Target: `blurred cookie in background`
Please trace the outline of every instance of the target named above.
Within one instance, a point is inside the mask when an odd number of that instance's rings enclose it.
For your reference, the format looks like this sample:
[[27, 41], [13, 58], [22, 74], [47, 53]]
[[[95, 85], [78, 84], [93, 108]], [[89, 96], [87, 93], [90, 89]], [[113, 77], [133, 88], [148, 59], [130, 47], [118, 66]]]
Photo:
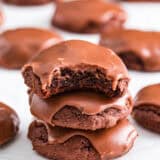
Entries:
[[8, 30], [0, 34], [0, 67], [2, 67], [10, 69], [19, 69], [26, 63], [35, 55], [39, 53], [39, 51], [45, 48], [47, 48], [57, 43], [63, 39], [56, 33], [48, 30], [35, 28], [17, 28], [19, 29]]
[[100, 44], [107, 47], [108, 48], [110, 48], [119, 55], [129, 69], [145, 71], [160, 71], [160, 42], [159, 44], [160, 38], [160, 32], [143, 31], [137, 30], [120, 30], [122, 29], [114, 31], [108, 32], [103, 33], [101, 36]]
[[11, 140], [17, 135], [19, 128], [19, 118], [16, 112], [8, 106], [0, 102], [0, 146], [5, 144]]
[[135, 99], [133, 112], [132, 114], [134, 118], [139, 124], [148, 129], [152, 131], [160, 133], [160, 84], [154, 84], [145, 87], [139, 91]]
[[125, 12], [119, 5], [111, 3], [106, 2], [102, 0], [75, 0], [77, 1], [73, 1], [57, 3], [56, 10], [52, 20], [52, 25], [62, 29], [73, 32], [86, 33], [96, 33], [102, 31], [111, 30], [115, 28], [122, 28], [124, 23], [126, 19], [126, 14]]
[[18, 5], [23, 5], [21, 6], [25, 5], [23, 6], [28, 5], [26, 6], [33, 5], [40, 5], [48, 3], [53, 2], [53, 0], [1, 0], [4, 2], [9, 4]]

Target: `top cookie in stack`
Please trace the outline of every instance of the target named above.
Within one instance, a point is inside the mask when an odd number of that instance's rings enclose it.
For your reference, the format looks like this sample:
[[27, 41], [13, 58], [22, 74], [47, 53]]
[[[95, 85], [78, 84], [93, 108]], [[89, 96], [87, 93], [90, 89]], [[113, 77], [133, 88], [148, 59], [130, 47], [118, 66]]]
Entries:
[[128, 85], [129, 79], [127, 69], [118, 56], [110, 50], [88, 42], [79, 40], [68, 40], [55, 45], [43, 51], [32, 59], [29, 63], [24, 66], [23, 71], [25, 82], [30, 88], [30, 100], [31, 112], [39, 121], [34, 121], [30, 126], [28, 135], [32, 142], [34, 148], [37, 152], [46, 157], [52, 159], [77, 160], [83, 159], [84, 160], [96, 160], [109, 159], [120, 156], [129, 151], [132, 146], [137, 134], [133, 126], [125, 119], [130, 113], [132, 109], [132, 99], [128, 91]]
[[97, 91], [105, 94], [106, 97], [119, 97], [123, 95], [126, 91], [128, 86], [129, 78], [127, 70], [125, 66], [121, 60], [110, 50], [84, 41], [76, 40], [71, 40], [64, 42], [60, 43], [44, 51], [34, 58], [31, 62], [24, 66], [23, 71], [23, 75], [26, 83], [31, 89], [35, 93], [42, 98], [48, 98], [54, 95], [68, 91], [80, 90], [84, 90]]

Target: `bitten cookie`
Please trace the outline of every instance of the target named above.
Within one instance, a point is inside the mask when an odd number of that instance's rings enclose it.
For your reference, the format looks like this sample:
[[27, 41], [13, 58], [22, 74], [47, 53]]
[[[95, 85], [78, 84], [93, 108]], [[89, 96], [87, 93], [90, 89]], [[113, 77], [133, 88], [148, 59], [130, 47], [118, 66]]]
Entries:
[[0, 146], [8, 142], [14, 138], [16, 136], [19, 129], [19, 120], [18, 116], [15, 111], [8, 106], [2, 103], [0, 103]]
[[127, 66], [129, 69], [147, 71], [160, 71], [160, 53], [159, 55], [160, 45], [159, 43], [160, 39], [160, 33], [158, 32], [154, 32], [135, 30], [119, 30], [112, 32], [108, 32], [101, 35], [101, 39], [100, 44], [109, 48], [110, 48], [118, 54]]
[[74, 92], [70, 93], [62, 94], [60, 95], [51, 97], [51, 98], [45, 100], [40, 98], [35, 94], [31, 95], [30, 101], [31, 111], [32, 115], [41, 120], [44, 121], [53, 126], [55, 125], [58, 126], [69, 128], [88, 130], [95, 130], [103, 128], [108, 128], [112, 127], [117, 124], [118, 121], [127, 117], [130, 113], [132, 109], [132, 99], [129, 93], [127, 92], [123, 97], [112, 99], [108, 99], [103, 95], [91, 92]]
[[28, 5], [26, 6], [31, 5], [40, 5], [45, 4], [51, 2], [53, 2], [53, 0], [1, 0], [4, 2], [10, 4], [19, 5], [23, 5], [21, 6], [25, 5], [23, 6]]
[[155, 85], [151, 85], [144, 88], [139, 91], [135, 99], [135, 102], [133, 112], [132, 114], [135, 120], [141, 125], [146, 128], [156, 132], [160, 133], [160, 84], [153, 84]]
[[53, 32], [47, 30], [35, 28], [20, 28], [18, 29], [10, 30], [3, 32], [0, 36], [0, 66], [5, 68], [12, 69], [19, 69], [41, 50], [45, 48], [47, 48], [61, 40], [60, 36]]
[[125, 93], [128, 86], [129, 79], [127, 70], [125, 66], [116, 54], [110, 50], [88, 42], [79, 40], [68, 40], [60, 43], [48, 49], [43, 51], [32, 59], [32, 61], [24, 66], [22, 73], [26, 84], [30, 87], [33, 92], [37, 94], [42, 98], [47, 98], [51, 96], [68, 91], [79, 90], [84, 90], [88, 89], [96, 91], [102, 92], [108, 97], [118, 97]]
[[118, 5], [110, 3], [105, 2], [102, 0], [78, 0], [74, 1], [64, 2], [57, 3], [57, 5], [55, 13], [53, 17], [52, 23], [53, 25], [68, 31], [84, 33], [94, 33], [99, 32], [103, 30], [108, 30], [106, 31], [116, 28], [121, 28], [126, 19], [126, 14], [122, 8]]
[[28, 136], [32, 142], [34, 150], [35, 150], [40, 154], [47, 158], [59, 160], [101, 160], [112, 159], [121, 156], [126, 153], [130, 150], [137, 136], [137, 133], [133, 126], [127, 120], [123, 120], [118, 123], [115, 127], [108, 129], [93, 131], [95, 132], [89, 131], [77, 130], [67, 129], [56, 127], [51, 127], [41, 122], [36, 121], [32, 122], [29, 129]]

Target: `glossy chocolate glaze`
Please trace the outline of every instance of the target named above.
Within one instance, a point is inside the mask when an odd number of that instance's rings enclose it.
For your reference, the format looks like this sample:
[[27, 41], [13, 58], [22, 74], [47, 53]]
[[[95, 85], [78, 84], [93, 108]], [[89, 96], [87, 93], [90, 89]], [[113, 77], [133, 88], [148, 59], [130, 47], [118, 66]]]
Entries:
[[135, 108], [142, 106], [142, 107], [147, 106], [145, 107], [149, 106], [154, 107], [152, 106], [156, 107], [160, 107], [160, 84], [152, 84], [154, 85], [150, 85], [145, 87], [139, 91], [135, 99], [135, 100], [134, 104]]
[[19, 129], [19, 120], [18, 116], [15, 111], [8, 106], [2, 103], [0, 103], [0, 145], [1, 145], [8, 142], [10, 140], [15, 137]]
[[107, 25], [111, 25], [113, 28], [112, 21], [116, 19], [117, 24], [117, 27], [121, 27], [125, 21], [126, 19], [126, 14], [122, 8], [118, 5], [111, 3], [104, 2], [103, 0], [75, 0], [77, 1], [62, 2], [57, 4], [57, 6], [54, 17], [53, 18], [53, 25], [57, 26], [61, 28], [77, 32], [99, 32], [103, 27]]
[[[48, 134], [48, 144], [64, 143], [64, 142], [73, 137], [78, 135], [83, 136], [88, 139], [93, 146], [97, 151], [101, 157], [102, 160], [111, 159], [122, 155], [129, 151], [130, 148], [132, 147], [135, 140], [137, 136], [137, 133], [134, 127], [130, 124], [128, 120], [122, 120], [114, 127], [109, 129], [105, 129], [94, 131], [90, 131], [76, 130], [64, 128], [56, 127], [51, 127], [44, 123], [44, 124], [46, 127]], [[44, 122], [39, 122], [42, 123]]]
[[108, 32], [102, 34], [100, 43], [105, 46], [112, 49], [114, 51], [119, 55], [122, 54], [135, 54], [143, 63], [145, 71], [146, 70], [152, 71], [156, 71], [160, 70], [160, 43], [159, 45], [160, 37], [160, 33], [158, 32], [145, 31], [135, 30], [116, 30], [118, 31]]
[[107, 109], [112, 108], [119, 110], [132, 110], [132, 99], [129, 93], [127, 92], [126, 94], [119, 98], [109, 99], [107, 98], [103, 95], [97, 93], [89, 92], [73, 92], [71, 93], [65, 93], [60, 95], [54, 96], [46, 100], [42, 99], [35, 94], [31, 95], [30, 102], [31, 109], [31, 113], [39, 119], [40, 119], [52, 125], [54, 125], [52, 121], [53, 118], [55, 114], [63, 108], [67, 106], [71, 106], [76, 108], [81, 111], [82, 114], [91, 115], [95, 115], [104, 111]]
[[4, 67], [9, 68], [17, 69], [20, 68], [26, 63], [41, 50], [47, 48], [61, 40], [60, 36], [55, 33], [54, 32], [42, 29], [34, 28], [20, 28], [18, 29], [10, 30], [3, 32], [0, 36], [0, 66]]
[[33, 73], [39, 77], [42, 84], [42, 89], [44, 89], [49, 86], [51, 86], [52, 80], [54, 73], [56, 73], [60, 72], [60, 69], [64, 67], [70, 67], [74, 69], [74, 68], [79, 67], [84, 67], [88, 66], [92, 68], [93, 67], [99, 67], [103, 69], [104, 69], [108, 78], [113, 81], [113, 87], [112, 85], [113, 91], [117, 85], [119, 80], [123, 79], [129, 79], [128, 72], [125, 66], [118, 56], [116, 56], [116, 54], [110, 50], [100, 46], [91, 43], [86, 41], [76, 40], [68, 40], [70, 41], [65, 41], [58, 44], [48, 49], [43, 51], [32, 59], [33, 60], [29, 63], [25, 65], [22, 72], [24, 72], [26, 68], [31, 67], [33, 71]]

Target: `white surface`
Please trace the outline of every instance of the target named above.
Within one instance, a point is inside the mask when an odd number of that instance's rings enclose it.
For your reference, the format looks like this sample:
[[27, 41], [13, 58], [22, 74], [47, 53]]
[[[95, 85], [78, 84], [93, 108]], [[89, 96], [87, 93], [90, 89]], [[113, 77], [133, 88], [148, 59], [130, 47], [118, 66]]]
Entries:
[[[29, 111], [28, 98], [26, 93], [27, 89], [23, 82], [20, 71], [12, 71], [4, 70], [0, 69], [0, 101], [2, 101], [13, 107], [18, 113], [20, 117], [21, 121], [20, 132], [18, 136], [15, 141], [4, 147], [0, 149], [0, 160], [43, 160], [43, 158], [39, 156], [34, 152], [32, 151], [32, 147], [29, 140], [26, 138], [27, 132], [27, 128], [32, 118]], [[35, 7], [25, 8], [6, 6], [2, 6], [6, 17], [5, 23], [1, 30], [8, 28], [23, 26], [34, 26], [47, 28], [51, 27], [50, 24], [50, 19], [53, 12], [53, 5], [47, 5], [43, 7]], [[160, 30], [160, 4], [143, 4], [123, 4], [124, 8], [125, 8], [129, 15], [129, 19], [126, 26], [129, 27], [144, 29]], [[120, 158], [119, 160], [160, 160], [160, 135], [155, 134], [143, 129], [137, 125], [133, 122], [138, 131], [139, 136], [133, 148], [127, 155]], [[132, 79], [130, 86], [131, 93], [134, 95], [140, 88], [146, 85], [158, 82], [160, 82], [160, 73], [151, 73], [133, 72], [129, 72]], [[64, 32], [56, 30], [63, 35], [65, 39], [84, 39], [93, 42], [98, 42], [98, 35], [78, 35]]]

